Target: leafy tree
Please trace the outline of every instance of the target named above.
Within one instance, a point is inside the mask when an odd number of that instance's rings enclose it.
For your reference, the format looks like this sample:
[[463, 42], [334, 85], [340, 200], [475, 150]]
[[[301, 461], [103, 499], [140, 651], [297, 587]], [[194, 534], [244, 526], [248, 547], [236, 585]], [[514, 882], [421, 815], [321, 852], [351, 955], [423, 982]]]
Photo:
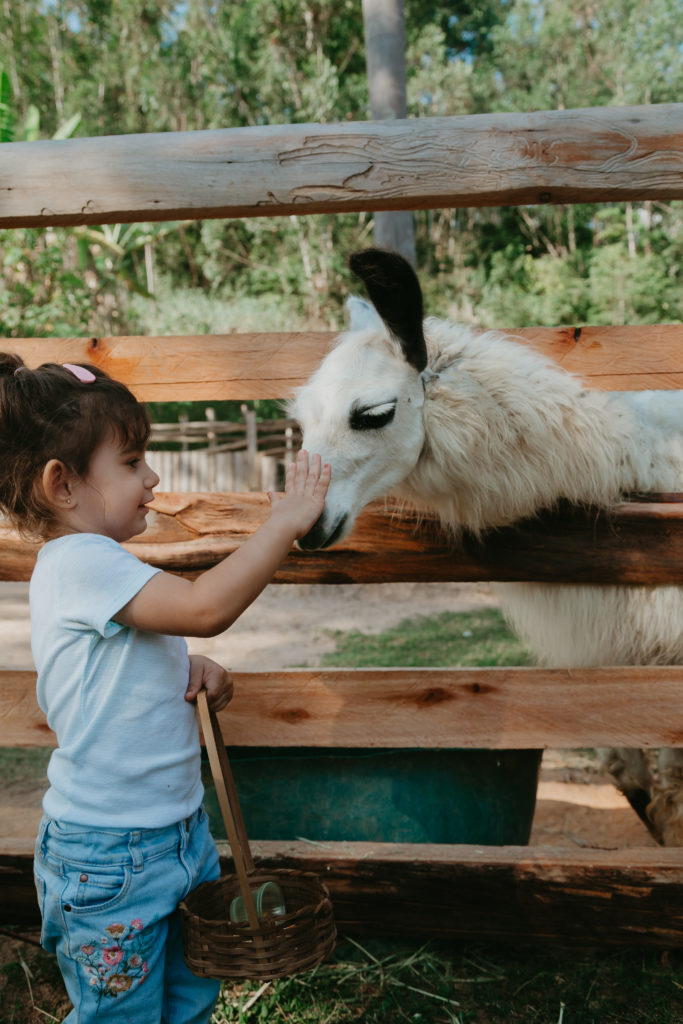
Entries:
[[[0, 137], [6, 140], [52, 137], [63, 126], [82, 135], [220, 128], [271, 123], [339, 121], [369, 117], [360, 0], [241, 0], [237, 2], [122, 0], [4, 0], [0, 35]], [[0, 328], [6, 335], [168, 331], [171, 318], [216, 330], [248, 323], [257, 309], [262, 322], [338, 327], [343, 317], [341, 300], [351, 284], [345, 255], [370, 241], [372, 216], [345, 215], [195, 222], [187, 224], [0, 233]], [[679, 100], [683, 86], [682, 31], [677, 6], [662, 0], [405, 0], [408, 114], [413, 117]], [[415, 214], [416, 247], [430, 308], [460, 318], [493, 324], [675, 320], [683, 318], [680, 270], [683, 244], [682, 203], [627, 204], [421, 211]], [[153, 255], [157, 298], [150, 296], [144, 252]]]

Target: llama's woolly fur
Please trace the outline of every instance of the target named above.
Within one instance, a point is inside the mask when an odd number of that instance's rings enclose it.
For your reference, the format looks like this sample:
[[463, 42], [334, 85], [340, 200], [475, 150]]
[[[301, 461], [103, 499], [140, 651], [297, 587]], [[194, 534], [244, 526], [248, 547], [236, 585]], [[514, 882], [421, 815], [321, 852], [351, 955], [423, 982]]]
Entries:
[[[347, 532], [360, 508], [372, 498], [390, 492], [422, 510], [434, 512], [453, 536], [466, 529], [475, 533], [509, 524], [564, 501], [608, 510], [632, 492], [683, 491], [683, 392], [605, 392], [587, 389], [581, 381], [530, 347], [498, 332], [482, 332], [432, 317], [424, 322], [429, 374], [423, 375], [407, 361], [402, 346], [376, 315], [373, 324], [364, 306], [361, 328], [343, 334], [312, 379], [298, 393], [292, 408], [304, 427], [304, 445], [333, 463], [333, 481], [328, 496], [329, 520], [338, 526], [335, 537]], [[514, 583], [498, 585], [502, 603], [510, 622], [539, 662], [556, 667], [683, 663], [683, 587], [549, 585]], [[624, 792], [647, 789], [652, 799], [648, 815], [657, 839], [669, 845], [683, 845], [683, 751], [663, 752], [653, 771], [641, 752], [616, 751], [608, 756], [609, 767]], [[393, 397], [396, 415], [389, 428], [358, 433], [349, 428], [350, 410], [388, 404]]]

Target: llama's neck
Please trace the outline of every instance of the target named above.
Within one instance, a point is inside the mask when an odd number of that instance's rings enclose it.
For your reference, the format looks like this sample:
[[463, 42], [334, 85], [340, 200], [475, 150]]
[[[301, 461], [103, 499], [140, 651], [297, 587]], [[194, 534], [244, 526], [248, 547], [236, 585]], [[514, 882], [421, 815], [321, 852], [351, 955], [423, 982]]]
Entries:
[[565, 499], [573, 503], [603, 507], [615, 504], [626, 490], [657, 489], [650, 470], [644, 469], [637, 447], [653, 443], [642, 436], [642, 423], [629, 402], [606, 393], [583, 390], [581, 382], [522, 345], [496, 335], [475, 335], [466, 329], [431, 324], [432, 367], [441, 377], [429, 385], [424, 409], [425, 443], [420, 460], [396, 493], [421, 508], [436, 512], [451, 529], [481, 530], [513, 522]]

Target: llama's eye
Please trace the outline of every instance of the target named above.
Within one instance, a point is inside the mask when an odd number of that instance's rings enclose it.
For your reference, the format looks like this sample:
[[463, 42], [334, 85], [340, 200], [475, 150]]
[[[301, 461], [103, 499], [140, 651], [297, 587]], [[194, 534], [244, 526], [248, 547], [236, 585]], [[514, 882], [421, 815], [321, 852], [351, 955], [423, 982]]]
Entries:
[[387, 425], [393, 420], [396, 409], [396, 401], [391, 402], [368, 408], [356, 408], [351, 411], [350, 418], [350, 427], [354, 430], [374, 430], [379, 429]]

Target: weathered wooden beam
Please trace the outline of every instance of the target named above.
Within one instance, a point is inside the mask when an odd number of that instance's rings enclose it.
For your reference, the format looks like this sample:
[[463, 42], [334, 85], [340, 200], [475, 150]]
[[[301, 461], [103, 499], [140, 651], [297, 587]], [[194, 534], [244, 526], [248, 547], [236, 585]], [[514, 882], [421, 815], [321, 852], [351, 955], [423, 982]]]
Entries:
[[75, 338], [33, 338], [1, 339], [0, 349], [18, 353], [31, 368], [45, 362], [91, 362], [131, 388], [138, 398], [145, 401], [283, 399], [291, 395], [295, 387], [304, 383], [321, 362], [335, 336], [332, 332], [282, 332], [278, 333], [247, 333], [156, 337], [135, 336]]
[[[522, 580], [561, 583], [679, 584], [683, 582], [683, 495], [665, 495], [659, 503], [641, 501], [626, 503], [609, 513], [589, 513], [569, 509], [488, 533], [482, 541], [466, 536], [460, 544], [450, 543], [434, 521], [381, 502], [372, 502], [359, 517], [351, 536], [334, 548], [318, 552], [292, 551], [274, 577], [276, 583], [339, 583], [421, 581], [425, 582]], [[126, 546], [143, 560], [169, 571], [193, 577], [237, 549], [268, 517], [268, 498], [261, 494], [159, 493], [153, 503], [147, 531]], [[39, 546], [21, 538], [0, 523], [0, 580], [15, 581], [29, 579]]]
[[[549, 940], [581, 945], [680, 947], [683, 942], [683, 862], [680, 849], [651, 849], [605, 850], [552, 848], [448, 846], [414, 844], [270, 842], [251, 843], [257, 867], [288, 867], [316, 872], [330, 888], [338, 930], [341, 935], [365, 934], [532, 943]], [[0, 857], [0, 924], [33, 927], [39, 922], [32, 872], [32, 842], [4, 839]], [[226, 847], [221, 845], [223, 871], [234, 871]]]
[[[46, 362], [92, 362], [129, 386], [142, 401], [249, 399], [284, 399], [309, 378], [329, 349], [335, 336], [332, 332], [249, 333], [155, 337], [133, 336], [86, 338], [0, 338], [0, 349], [18, 353], [31, 368]], [[683, 324], [641, 326], [534, 327], [515, 329], [512, 334], [581, 378], [589, 388], [604, 390], [683, 389]]]
[[[227, 746], [309, 747], [522, 749], [612, 746], [638, 747], [683, 746], [683, 666], [631, 666], [614, 668], [577, 668], [573, 669], [507, 668], [308, 669], [234, 673], [236, 695], [219, 720]], [[56, 740], [37, 704], [33, 671], [0, 671], [0, 746], [52, 746]]]
[[406, 209], [683, 198], [683, 104], [668, 104], [348, 123], [284, 125], [4, 144], [0, 152], [0, 227], [90, 224]]
[[[306, 849], [306, 844], [253, 844], [257, 865], [306, 866], [324, 879], [331, 892], [339, 932], [343, 934], [383, 934], [448, 939], [473, 939], [503, 941], [557, 941], [581, 944], [680, 946], [683, 938], [683, 863], [680, 850], [581, 850], [550, 848], [369, 844], [326, 844], [320, 849]], [[231, 870], [231, 860], [225, 859], [224, 870]]]
[[[0, 349], [20, 354], [31, 368], [43, 362], [91, 362], [127, 385], [144, 401], [203, 400], [262, 398], [286, 398], [310, 377], [330, 348], [336, 335], [329, 331], [268, 334], [221, 334], [170, 336], [162, 338], [139, 336], [112, 338], [0, 338]], [[569, 372], [581, 377], [588, 387], [605, 391], [683, 390], [683, 324], [659, 324], [654, 326], [523, 328], [511, 332], [515, 338], [548, 356]]]

